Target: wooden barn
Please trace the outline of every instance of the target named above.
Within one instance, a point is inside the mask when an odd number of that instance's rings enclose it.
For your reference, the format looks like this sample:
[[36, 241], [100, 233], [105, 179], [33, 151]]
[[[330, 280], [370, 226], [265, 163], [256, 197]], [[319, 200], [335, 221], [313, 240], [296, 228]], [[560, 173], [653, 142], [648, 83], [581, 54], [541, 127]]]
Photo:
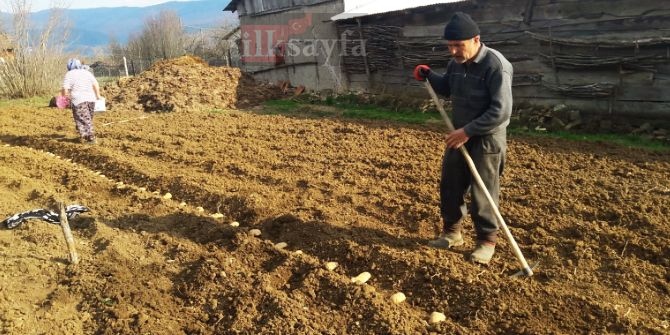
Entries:
[[[335, 24], [330, 17], [346, 10], [342, 0], [231, 0], [223, 11], [238, 12], [241, 29], [239, 36], [241, 69], [252, 74], [255, 79], [275, 83], [282, 82], [296, 87], [303, 86], [309, 90], [320, 91], [342, 92], [347, 90], [341, 78], [345, 76], [338, 65], [340, 61], [337, 31]], [[289, 43], [278, 46], [287, 49], [283, 50], [268, 51], [278, 40], [268, 43], [268, 34], [273, 33], [275, 38], [283, 28], [300, 28], [296, 31], [290, 31], [287, 36], [283, 36], [284, 41]], [[245, 55], [244, 47], [254, 44], [259, 41], [255, 48]], [[282, 52], [286, 57], [268, 58], [269, 53], [276, 55]], [[254, 59], [256, 54], [261, 55], [260, 59]], [[298, 50], [296, 52], [287, 52], [286, 50]], [[231, 55], [231, 59], [236, 59], [236, 56]]]
[[338, 35], [347, 30], [362, 34], [365, 44], [366, 54], [350, 52], [360, 43], [356, 41], [345, 41], [347, 52], [341, 59], [350, 90], [374, 93], [387, 93], [426, 96], [425, 90], [412, 77], [413, 69], [420, 64], [426, 64], [438, 71], [444, 71], [450, 57], [442, 36], [444, 27], [454, 12], [460, 11], [468, 14], [479, 24], [484, 44], [502, 52], [512, 63], [515, 71], [513, 84], [515, 103], [541, 106], [562, 104], [603, 118], [621, 116], [643, 119], [670, 119], [670, 1], [646, 0], [454, 0], [439, 1], [434, 0], [399, 1], [376, 0], [331, 17], [337, 23]]

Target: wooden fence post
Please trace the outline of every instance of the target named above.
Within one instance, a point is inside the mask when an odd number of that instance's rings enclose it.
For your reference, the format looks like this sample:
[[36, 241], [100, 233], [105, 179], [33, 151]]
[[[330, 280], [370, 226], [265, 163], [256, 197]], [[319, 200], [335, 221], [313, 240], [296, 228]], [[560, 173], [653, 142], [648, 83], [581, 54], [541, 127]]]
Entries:
[[79, 263], [79, 259], [75, 249], [73, 237], [71, 232], [67, 218], [66, 211], [66, 207], [63, 201], [59, 201], [58, 206], [60, 214], [60, 221], [62, 230], [64, 235], [68, 250], [71, 264], [77, 265]]

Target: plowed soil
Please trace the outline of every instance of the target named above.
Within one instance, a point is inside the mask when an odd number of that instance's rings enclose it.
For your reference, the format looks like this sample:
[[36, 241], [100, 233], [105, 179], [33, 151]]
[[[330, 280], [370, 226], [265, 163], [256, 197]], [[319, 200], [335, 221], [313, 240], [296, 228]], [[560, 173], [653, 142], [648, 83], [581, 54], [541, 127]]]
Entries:
[[[100, 145], [80, 145], [70, 112], [49, 108], [7, 107], [1, 109], [0, 182], [0, 214], [7, 216], [35, 208], [53, 207], [57, 199], [92, 209], [70, 223], [82, 263], [70, 266], [60, 227], [40, 221], [29, 221], [16, 230], [0, 230], [0, 331], [10, 334], [595, 334], [668, 334], [670, 229], [667, 218], [670, 207], [670, 155], [666, 152], [631, 149], [604, 143], [521, 137], [509, 138], [508, 166], [503, 177], [501, 211], [529, 262], [540, 262], [533, 277], [507, 278], [519, 268], [507, 242], [502, 241], [490, 266], [475, 265], [466, 260], [474, 245], [472, 223], [466, 223], [466, 244], [451, 251], [435, 250], [425, 245], [440, 233], [438, 182], [443, 146], [443, 127], [415, 126], [379, 121], [292, 118], [239, 112], [219, 113], [192, 112], [149, 114], [128, 110], [110, 111], [94, 119]], [[367, 270], [373, 276], [366, 284], [353, 284], [349, 279]], [[433, 325], [427, 323], [433, 311], [445, 313], [446, 321]], [[408, 299], [397, 305], [388, 298], [401, 291]], [[334, 261], [340, 265], [330, 272], [324, 265]], [[257, 238], [248, 234], [251, 228], [263, 231]], [[273, 247], [280, 242], [288, 243], [284, 250]]]

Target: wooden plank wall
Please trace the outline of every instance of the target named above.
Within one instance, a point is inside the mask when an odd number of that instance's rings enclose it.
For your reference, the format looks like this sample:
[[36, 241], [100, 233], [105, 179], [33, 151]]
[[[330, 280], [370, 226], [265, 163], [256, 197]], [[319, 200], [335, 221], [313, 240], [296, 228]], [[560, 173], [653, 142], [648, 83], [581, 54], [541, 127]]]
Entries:
[[[402, 34], [398, 41], [440, 41], [446, 23], [454, 12], [461, 11], [470, 14], [479, 25], [485, 43], [504, 54], [512, 62], [515, 71], [514, 94], [516, 102], [526, 101], [538, 105], [563, 103], [571, 108], [593, 113], [652, 119], [659, 118], [670, 120], [670, 43], [612, 48], [604, 45], [571, 46], [536, 40], [527, 31], [556, 38], [613, 40], [622, 41], [664, 36], [670, 39], [670, 1], [646, 0], [535, 0], [531, 15], [525, 13], [529, 0], [511, 0], [505, 1], [479, 0], [474, 3], [458, 3], [383, 15], [369, 16], [362, 19], [363, 29], [368, 25], [387, 25], [401, 27]], [[427, 94], [412, 77], [413, 68], [417, 65], [406, 59], [393, 70], [373, 71], [369, 77], [359, 73], [347, 73], [351, 89], [375, 93], [398, 93], [423, 96]], [[657, 55], [659, 63], [642, 70], [632, 64], [571, 69], [555, 68], [549, 60], [541, 55], [558, 55], [616, 56]], [[583, 98], [561, 95], [546, 88], [592, 84], [613, 85], [616, 91], [611, 97]], [[401, 49], [387, 50], [390, 60], [399, 58]], [[341, 25], [352, 25], [355, 21], [343, 21]], [[362, 57], [346, 60], [363, 62]], [[425, 50], [427, 56], [433, 51]]]

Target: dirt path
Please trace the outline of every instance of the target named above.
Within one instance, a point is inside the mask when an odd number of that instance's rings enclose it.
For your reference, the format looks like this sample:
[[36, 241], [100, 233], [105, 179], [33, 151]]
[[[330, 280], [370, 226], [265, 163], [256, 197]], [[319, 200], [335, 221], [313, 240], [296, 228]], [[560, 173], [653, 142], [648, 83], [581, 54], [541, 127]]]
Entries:
[[[505, 277], [518, 269], [508, 244], [502, 241], [490, 267], [471, 264], [465, 260], [474, 245], [472, 224], [466, 224], [467, 244], [450, 252], [426, 248], [426, 242], [440, 233], [438, 183], [442, 147], [442, 128], [381, 122], [291, 118], [240, 113], [188, 113], [152, 114], [112, 111], [95, 119], [100, 145], [79, 145], [70, 112], [48, 108], [8, 107], [0, 110], [0, 179], [0, 214], [7, 216], [27, 210], [51, 206], [59, 199], [86, 206], [92, 211], [71, 222], [83, 263], [77, 268], [68, 267], [60, 228], [34, 220], [15, 230], [0, 230], [0, 331], [11, 334], [332, 334], [525, 333], [529, 334], [582, 333], [667, 334], [669, 325], [670, 229], [667, 218], [670, 205], [670, 153], [628, 149], [607, 144], [521, 137], [510, 138], [508, 164], [503, 180], [501, 209], [528, 260], [541, 262], [535, 277], [512, 280]], [[446, 314], [447, 321], [433, 326], [426, 323], [433, 310]], [[373, 276], [365, 285], [352, 284], [350, 278], [366, 270]], [[402, 291], [408, 298], [403, 304], [390, 303], [389, 296]], [[325, 262], [339, 262], [335, 271], [326, 270]], [[249, 236], [249, 229], [261, 229], [260, 237]], [[289, 244], [283, 251], [273, 247], [280, 241]], [[102, 124], [141, 117], [150, 117], [106, 125]]]

